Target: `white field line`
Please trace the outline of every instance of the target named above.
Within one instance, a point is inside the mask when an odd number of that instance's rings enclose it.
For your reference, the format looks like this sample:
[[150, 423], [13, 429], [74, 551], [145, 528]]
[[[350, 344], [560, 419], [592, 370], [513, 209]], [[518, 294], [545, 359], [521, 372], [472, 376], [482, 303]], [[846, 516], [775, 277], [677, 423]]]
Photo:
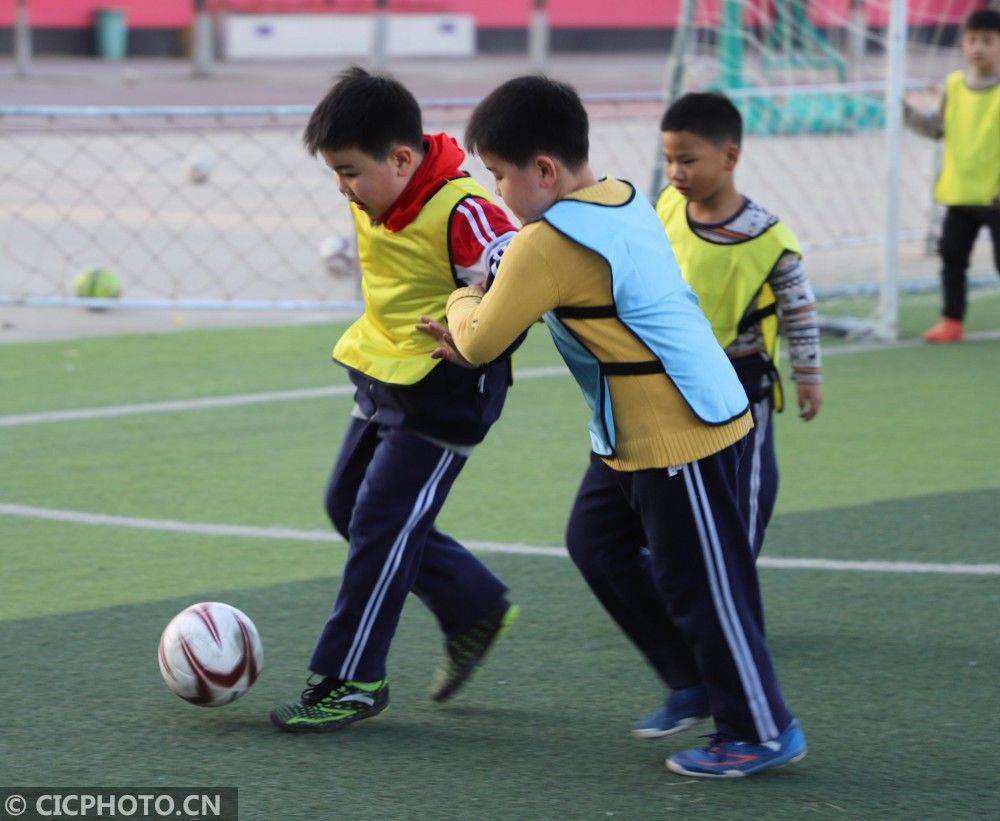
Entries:
[[[349, 395], [355, 390], [351, 384], [326, 387], [135, 404], [0, 416], [0, 427], [16, 427], [35, 424], [117, 417], [137, 414], [175, 412]], [[282, 528], [265, 528], [120, 517], [71, 511], [63, 511], [0, 503], [0, 515], [14, 516], [97, 525], [227, 537], [341, 542], [336, 533]], [[758, 563], [761, 567], [873, 572], [921, 573], [979, 575], [1000, 575], [1000, 564], [921, 563], [829, 560], [823, 559], [785, 559], [763, 556]], [[468, 548], [485, 552], [566, 557], [566, 548], [476, 541], [466, 541]], [[825, 355], [864, 353], [889, 347], [912, 347], [922, 343], [915, 340], [895, 344], [877, 343], [842, 346], [825, 351]], [[563, 365], [518, 371], [516, 378], [525, 380], [570, 375]], [[987, 332], [974, 336], [994, 340], [998, 334]]]
[[287, 401], [353, 394], [354, 385], [339, 385], [329, 387], [249, 394], [240, 394], [185, 400], [173, 400], [151, 403], [133, 404], [0, 416], [0, 427], [18, 427], [36, 424], [86, 420], [142, 414], [174, 412], [238, 406], [271, 402]]
[[[14, 504], [0, 503], [0, 515], [69, 523], [211, 536], [315, 542], [343, 542], [334, 532], [274, 527], [256, 527], [115, 516], [74, 511], [59, 510]], [[765, 568], [912, 574], [940, 574], [986, 576], [1000, 576], [1000, 564], [924, 563], [906, 562], [853, 561], [801, 558], [765, 557], [760, 558], [758, 565]], [[568, 554], [564, 547], [540, 546], [469, 540], [464, 542], [470, 549], [481, 552], [566, 558]]]
[[[276, 402], [353, 395], [355, 389], [353, 385], [334, 386], [249, 394], [239, 394], [183, 400], [173, 400], [149, 403], [130, 404], [0, 416], [0, 428], [60, 422], [76, 421], [144, 414], [175, 412], [239, 406]], [[515, 380], [526, 380], [569, 375], [569, 371], [563, 366], [551, 366], [515, 371]]]
[[[39, 424], [76, 421], [144, 414], [188, 411], [328, 397], [351, 395], [355, 389], [351, 384], [324, 387], [212, 397], [64, 410], [0, 416], [0, 428], [17, 427]], [[824, 356], [860, 354], [893, 348], [916, 347], [925, 344], [918, 339], [892, 343], [861, 343], [836, 347], [823, 351]], [[521, 370], [515, 372], [515, 380], [527, 380], [570, 375], [569, 371], [562, 365]], [[966, 335], [970, 341], [983, 341], [1000, 339], [1000, 331], [986, 331]]]

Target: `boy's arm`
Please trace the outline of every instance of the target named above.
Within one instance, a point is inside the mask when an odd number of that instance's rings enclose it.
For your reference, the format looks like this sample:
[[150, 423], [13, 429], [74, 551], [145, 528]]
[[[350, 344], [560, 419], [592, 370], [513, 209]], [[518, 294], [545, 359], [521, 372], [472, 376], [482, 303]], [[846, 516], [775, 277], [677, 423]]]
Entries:
[[935, 140], [942, 139], [944, 135], [943, 122], [943, 115], [945, 103], [943, 97], [937, 111], [926, 111], [916, 107], [904, 98], [903, 102], [904, 112], [904, 123], [906, 127], [917, 133]]
[[447, 315], [449, 330], [457, 350], [467, 361], [475, 365], [489, 362], [501, 355], [539, 318], [559, 304], [558, 287], [543, 256], [527, 243], [515, 242], [506, 250], [502, 269], [489, 291], [485, 294], [478, 288], [463, 288], [452, 293], [447, 305]]
[[815, 296], [798, 254], [787, 252], [782, 256], [769, 277], [769, 283], [775, 295], [781, 331], [787, 339], [792, 369], [792, 380], [796, 383], [797, 402], [801, 417], [807, 421], [815, 417], [821, 406], [821, 384], [822, 380], [820, 338]]
[[517, 231], [500, 205], [482, 198], [470, 196], [461, 201], [456, 208], [449, 227], [449, 247], [456, 274], [460, 280], [470, 285], [486, 285], [492, 281], [505, 249]]

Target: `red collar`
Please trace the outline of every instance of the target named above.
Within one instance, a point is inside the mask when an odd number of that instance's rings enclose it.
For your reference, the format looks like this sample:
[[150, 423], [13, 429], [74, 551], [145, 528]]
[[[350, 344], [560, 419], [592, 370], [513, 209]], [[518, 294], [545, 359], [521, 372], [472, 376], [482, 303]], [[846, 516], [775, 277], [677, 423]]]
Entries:
[[423, 144], [425, 155], [417, 169], [396, 201], [388, 208], [379, 221], [392, 233], [403, 229], [414, 220], [427, 201], [441, 186], [446, 180], [466, 176], [460, 167], [465, 158], [465, 154], [452, 137], [443, 133], [423, 136]]

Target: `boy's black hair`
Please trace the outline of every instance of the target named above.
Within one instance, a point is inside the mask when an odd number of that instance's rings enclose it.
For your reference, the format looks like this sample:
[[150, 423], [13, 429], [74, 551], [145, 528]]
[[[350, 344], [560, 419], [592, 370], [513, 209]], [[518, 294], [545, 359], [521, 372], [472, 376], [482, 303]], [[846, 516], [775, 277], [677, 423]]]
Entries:
[[468, 151], [478, 154], [491, 153], [518, 167], [525, 167], [537, 155], [546, 154], [558, 159], [574, 172], [587, 163], [589, 152], [589, 128], [587, 112], [575, 90], [569, 85], [544, 76], [530, 75], [511, 79], [496, 88], [476, 106], [466, 127], [465, 142]]
[[413, 94], [394, 78], [371, 74], [359, 66], [352, 66], [340, 74], [339, 79], [313, 111], [303, 134], [303, 142], [309, 153], [315, 156], [320, 150], [338, 150], [356, 148], [377, 159], [385, 158], [394, 145], [402, 144], [421, 150], [423, 133], [421, 111]]
[[983, 8], [971, 13], [966, 20], [963, 29], [965, 31], [993, 31], [1000, 32], [1000, 11], [989, 8]]
[[741, 144], [743, 126], [740, 112], [724, 94], [713, 92], [686, 93], [667, 108], [662, 118], [660, 128], [662, 132], [671, 131], [687, 131], [718, 145], [728, 143]]

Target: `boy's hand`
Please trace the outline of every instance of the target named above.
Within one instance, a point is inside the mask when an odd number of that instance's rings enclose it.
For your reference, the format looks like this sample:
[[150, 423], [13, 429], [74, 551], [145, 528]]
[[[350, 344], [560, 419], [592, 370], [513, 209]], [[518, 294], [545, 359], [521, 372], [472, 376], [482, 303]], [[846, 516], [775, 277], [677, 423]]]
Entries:
[[796, 383], [797, 393], [797, 399], [800, 418], [806, 421], [812, 420], [819, 412], [822, 404], [821, 385], [808, 383]]
[[904, 110], [909, 110], [916, 113], [920, 113], [940, 110], [943, 96], [943, 88], [932, 87], [907, 91], [902, 98]]
[[447, 329], [437, 321], [423, 314], [420, 321], [416, 326], [417, 330], [434, 338], [440, 345], [430, 353], [431, 358], [442, 359], [454, 364], [471, 369], [476, 367], [459, 354]]

